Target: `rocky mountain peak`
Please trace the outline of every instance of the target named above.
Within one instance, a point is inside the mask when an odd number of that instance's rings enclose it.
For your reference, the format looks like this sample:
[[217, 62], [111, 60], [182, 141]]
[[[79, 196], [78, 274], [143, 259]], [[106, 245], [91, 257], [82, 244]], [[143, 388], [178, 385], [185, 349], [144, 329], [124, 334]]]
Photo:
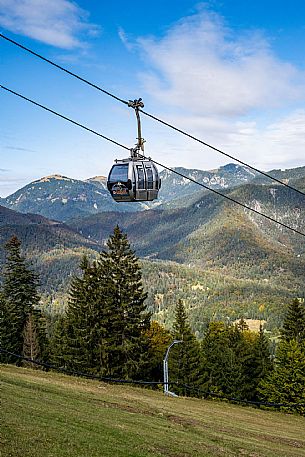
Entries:
[[49, 182], [53, 180], [60, 180], [73, 182], [74, 180], [65, 176], [58, 174], [54, 174], [52, 175], [46, 176], [39, 179], [35, 181], [33, 181], [34, 184], [38, 183]]

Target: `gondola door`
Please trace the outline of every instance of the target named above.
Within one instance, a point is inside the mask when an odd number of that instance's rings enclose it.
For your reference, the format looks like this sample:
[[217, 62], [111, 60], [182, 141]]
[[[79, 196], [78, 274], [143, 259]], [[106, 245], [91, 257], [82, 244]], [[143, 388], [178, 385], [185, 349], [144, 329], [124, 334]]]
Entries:
[[143, 200], [143, 201], [147, 200], [148, 193], [147, 190], [147, 184], [146, 186], [147, 180], [146, 175], [145, 168], [143, 163], [141, 163], [136, 165], [136, 169], [135, 171], [137, 176], [136, 183], [136, 199], [139, 200]]

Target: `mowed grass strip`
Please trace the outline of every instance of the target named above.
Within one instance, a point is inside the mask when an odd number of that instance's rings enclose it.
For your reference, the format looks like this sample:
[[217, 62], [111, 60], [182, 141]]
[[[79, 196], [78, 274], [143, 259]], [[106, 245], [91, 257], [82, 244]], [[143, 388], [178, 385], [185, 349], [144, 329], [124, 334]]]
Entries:
[[0, 365], [0, 392], [1, 398], [0, 421], [0, 457], [118, 457], [135, 457], [158, 456], [181, 457], [204, 456], [251, 456], [300, 457], [305, 455], [305, 418], [299, 416], [239, 406], [216, 401], [184, 398], [165, 398], [161, 392], [135, 387], [107, 384], [68, 376], [5, 365]]

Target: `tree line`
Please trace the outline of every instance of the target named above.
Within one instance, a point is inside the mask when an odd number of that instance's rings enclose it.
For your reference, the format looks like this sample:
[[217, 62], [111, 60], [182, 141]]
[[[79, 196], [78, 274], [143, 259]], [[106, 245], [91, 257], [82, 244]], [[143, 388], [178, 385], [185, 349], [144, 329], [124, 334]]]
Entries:
[[175, 339], [183, 341], [173, 347], [170, 353], [169, 366], [170, 381], [176, 382], [170, 389], [180, 395], [204, 396], [209, 392], [219, 396], [234, 398], [238, 400], [263, 401], [286, 404], [298, 403], [297, 411], [305, 415], [305, 319], [304, 302], [298, 299], [293, 300], [288, 308], [275, 355], [271, 353], [271, 345], [262, 327], [258, 333], [251, 332], [242, 318], [237, 324], [230, 324], [219, 321], [210, 321], [200, 342], [191, 331], [182, 299], [176, 304], [174, 324], [171, 330], [152, 320], [146, 305], [147, 294], [143, 289], [141, 268], [125, 234], [117, 226], [107, 242], [107, 249], [101, 252], [97, 260], [91, 261], [84, 256], [80, 266], [82, 275], [73, 277], [65, 312], [55, 318], [45, 315], [40, 308], [39, 279], [29, 266], [25, 257], [21, 252], [21, 243], [15, 235], [6, 244], [6, 261], [2, 273], [2, 284], [0, 292], [0, 347], [12, 353], [0, 352], [0, 362], [23, 364], [16, 354], [32, 359], [49, 362], [67, 370], [87, 372], [96, 375], [122, 379], [145, 380], [158, 382], [163, 380], [162, 361], [168, 345]]

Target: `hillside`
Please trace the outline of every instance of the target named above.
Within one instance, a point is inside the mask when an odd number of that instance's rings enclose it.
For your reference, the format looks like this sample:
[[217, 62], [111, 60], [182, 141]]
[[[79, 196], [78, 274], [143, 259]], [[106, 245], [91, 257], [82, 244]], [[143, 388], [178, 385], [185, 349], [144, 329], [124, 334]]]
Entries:
[[[283, 169], [273, 169], [268, 172], [269, 175], [286, 183], [292, 185], [294, 185], [295, 181], [305, 176], [305, 167], [303, 166], [304, 167], [300, 167], [282, 170]], [[271, 184], [271, 180], [268, 178], [258, 174], [254, 178], [253, 182], [259, 184]]]
[[153, 314], [153, 318], [170, 328], [174, 321], [175, 309], [178, 299], [183, 301], [191, 327], [198, 338], [202, 338], [208, 322], [214, 320], [234, 321], [243, 317], [256, 320], [263, 320], [267, 322], [266, 330], [275, 332], [281, 327], [288, 303], [295, 297], [296, 291], [303, 297], [303, 283], [298, 290], [296, 283], [279, 285], [279, 281], [251, 278], [240, 279], [215, 269], [201, 269], [166, 261], [153, 261], [143, 260], [142, 265], [144, 286], [148, 293], [147, 304], [148, 308]]
[[[174, 307], [179, 297], [184, 301], [193, 330], [201, 337], [207, 321], [214, 318], [234, 320], [242, 316], [250, 318], [267, 320], [267, 328], [273, 330], [280, 326], [285, 308], [292, 297], [304, 295], [305, 244], [302, 237], [286, 230], [263, 218], [222, 199], [217, 195], [202, 191], [191, 195], [189, 199], [185, 198], [185, 204], [172, 209], [156, 209], [134, 212], [105, 212], [69, 220], [68, 225], [33, 214], [21, 214], [2, 207], [0, 211], [0, 262], [3, 261], [3, 244], [13, 234], [17, 234], [41, 279], [41, 290], [44, 295], [45, 306], [58, 310], [63, 308], [72, 275], [77, 273], [81, 257], [86, 253], [94, 259], [117, 224], [124, 230], [137, 254], [143, 259], [143, 279], [148, 295], [147, 303], [155, 318], [169, 326], [173, 320]], [[305, 198], [284, 187], [248, 184], [230, 189], [225, 189], [221, 192], [305, 233]], [[93, 178], [103, 186], [103, 178]], [[298, 178], [298, 183], [301, 187], [305, 178]]]
[[[55, 220], [64, 221], [77, 217], [83, 217], [105, 211], [134, 212], [159, 206], [193, 193], [198, 190], [198, 186], [184, 178], [178, 176], [172, 172], [165, 170], [161, 172], [162, 185], [158, 201], [147, 203], [130, 203], [118, 204], [111, 197], [106, 187], [107, 178], [103, 176], [96, 176], [83, 181], [74, 179], [60, 175], [47, 176], [32, 182], [9, 196], [1, 200], [0, 204], [14, 210], [26, 213], [36, 213]], [[224, 188], [233, 187], [251, 180], [255, 175], [247, 168], [232, 164], [229, 164], [213, 171], [191, 170], [180, 168], [174, 169], [179, 172], [198, 180], [211, 188]]]
[[42, 290], [56, 291], [62, 288], [66, 288], [68, 279], [76, 270], [82, 256], [86, 253], [90, 256], [94, 256], [96, 251], [101, 249], [97, 243], [84, 238], [79, 234], [65, 224], [56, 221], [50, 220], [38, 215], [30, 214], [22, 214], [0, 206], [0, 267], [4, 260], [5, 256], [4, 246], [10, 237], [15, 235], [21, 240], [23, 249], [26, 251], [26, 255], [32, 260], [33, 265], [41, 279]]
[[[155, 316], [162, 322], [172, 323], [175, 303], [179, 297], [184, 300], [193, 330], [201, 335], [207, 318], [234, 319], [242, 315], [255, 319], [266, 318], [271, 329], [280, 325], [285, 306], [295, 296], [304, 296], [304, 273], [305, 263], [303, 238], [299, 235], [294, 235], [259, 216], [225, 201], [220, 197], [202, 192], [201, 197], [187, 207], [173, 210], [161, 211], [152, 211], [131, 214], [105, 213], [80, 220], [71, 221], [71, 226], [85, 237], [104, 243], [116, 222], [126, 232], [137, 254], [148, 260], [144, 262], [144, 280], [149, 293], [148, 303]], [[270, 186], [244, 185], [226, 193], [236, 199], [304, 232], [305, 232], [305, 199], [286, 188]]]
[[[143, 257], [177, 261], [182, 263], [196, 265], [204, 268], [208, 267], [233, 268], [235, 273], [239, 270], [239, 275], [248, 274], [251, 267], [255, 275], [264, 276], [269, 268], [288, 264], [296, 275], [303, 264], [304, 244], [302, 237], [278, 226], [262, 217], [224, 200], [219, 196], [203, 192], [201, 197], [187, 207], [173, 210], [154, 210], [132, 214], [104, 213], [86, 218], [69, 221], [70, 226], [84, 236], [101, 243], [107, 238], [113, 226], [117, 223], [125, 230], [137, 253]], [[305, 197], [294, 193], [288, 188], [269, 186], [244, 185], [232, 190], [225, 191], [227, 195], [265, 214], [301, 231], [305, 231]], [[249, 266], [245, 272], [245, 265]]]
[[253, 408], [237, 406], [216, 401], [186, 398], [165, 398], [161, 392], [126, 386], [112, 385], [51, 373], [9, 366], [1, 366], [0, 379], [2, 387], [1, 420], [3, 424], [1, 439], [1, 449], [3, 456], [26, 457], [73, 457], [77, 456], [104, 457], [149, 457], [153, 456], [182, 457], [230, 456], [299, 457], [305, 456], [304, 418], [277, 412], [257, 410]]

